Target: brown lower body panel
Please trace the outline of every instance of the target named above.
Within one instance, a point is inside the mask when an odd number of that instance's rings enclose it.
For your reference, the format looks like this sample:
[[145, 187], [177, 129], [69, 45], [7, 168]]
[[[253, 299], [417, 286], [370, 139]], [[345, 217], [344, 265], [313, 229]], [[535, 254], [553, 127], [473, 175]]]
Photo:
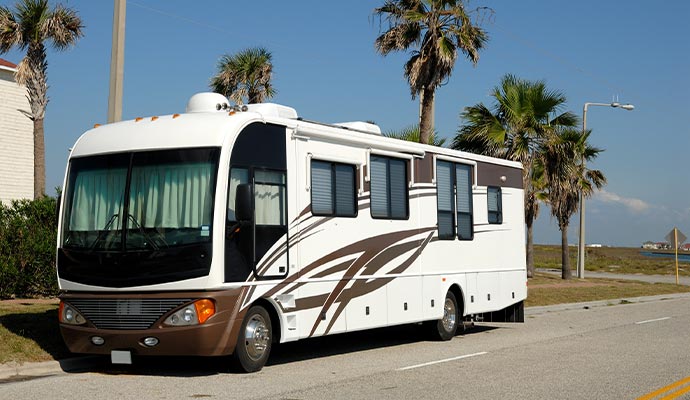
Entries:
[[[130, 293], [86, 293], [70, 292], [59, 297], [65, 302], [84, 300], [126, 301], [134, 299], [188, 299], [195, 300], [204, 298], [214, 300], [216, 312], [204, 324], [187, 326], [166, 326], [162, 323], [168, 316], [191, 302], [189, 302], [164, 313], [147, 329], [100, 329], [86, 317], [88, 323], [78, 326], [60, 323], [61, 334], [68, 348], [72, 353], [97, 354], [109, 354], [113, 350], [128, 350], [137, 355], [182, 356], [214, 356], [231, 354], [234, 350], [244, 313], [238, 309], [246, 287], [221, 291], [201, 292]], [[155, 337], [159, 341], [157, 345], [151, 347], [144, 345], [143, 340], [148, 337]], [[94, 335], [105, 339], [101, 346], [93, 344], [91, 339]]]

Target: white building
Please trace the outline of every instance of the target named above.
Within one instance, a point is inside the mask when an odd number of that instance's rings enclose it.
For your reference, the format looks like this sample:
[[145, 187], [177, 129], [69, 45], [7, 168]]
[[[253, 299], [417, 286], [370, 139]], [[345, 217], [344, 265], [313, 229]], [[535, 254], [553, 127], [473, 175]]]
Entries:
[[13, 199], [33, 198], [33, 122], [22, 112], [29, 112], [30, 108], [28, 103], [26, 87], [17, 85], [14, 75], [17, 65], [0, 58], [0, 202], [7, 204]]

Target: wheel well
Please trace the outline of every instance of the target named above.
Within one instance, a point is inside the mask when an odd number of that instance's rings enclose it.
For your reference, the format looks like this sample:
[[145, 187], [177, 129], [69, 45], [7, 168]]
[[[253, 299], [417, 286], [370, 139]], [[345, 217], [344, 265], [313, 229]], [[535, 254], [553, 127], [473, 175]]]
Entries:
[[463, 318], [465, 313], [464, 310], [464, 299], [462, 291], [459, 285], [457, 284], [453, 284], [449, 289], [449, 291], [453, 293], [455, 296], [458, 303], [458, 310], [459, 316], [461, 319]]
[[253, 306], [261, 306], [268, 312], [271, 322], [273, 333], [273, 343], [280, 343], [281, 331], [280, 319], [275, 307], [271, 302], [265, 299], [259, 299], [253, 303]]

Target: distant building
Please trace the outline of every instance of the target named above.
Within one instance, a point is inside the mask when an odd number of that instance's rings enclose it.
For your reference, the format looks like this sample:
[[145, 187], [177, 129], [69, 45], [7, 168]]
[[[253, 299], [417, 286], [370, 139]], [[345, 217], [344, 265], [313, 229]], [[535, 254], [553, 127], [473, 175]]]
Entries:
[[683, 251], [690, 252], [690, 243], [685, 243], [679, 247], [679, 250]]
[[30, 108], [27, 97], [27, 88], [17, 84], [14, 76], [17, 66], [10, 62], [0, 58], [0, 203], [9, 204], [13, 199], [33, 198], [33, 122], [22, 112], [29, 112]]
[[602, 246], [602, 244], [594, 243], [593, 244], [589, 244], [585, 247], [594, 248], [601, 248]]
[[642, 244], [642, 248], [646, 249], [657, 250], [667, 250], [672, 249], [672, 247], [670, 243], [666, 242], [655, 242], [647, 241]]

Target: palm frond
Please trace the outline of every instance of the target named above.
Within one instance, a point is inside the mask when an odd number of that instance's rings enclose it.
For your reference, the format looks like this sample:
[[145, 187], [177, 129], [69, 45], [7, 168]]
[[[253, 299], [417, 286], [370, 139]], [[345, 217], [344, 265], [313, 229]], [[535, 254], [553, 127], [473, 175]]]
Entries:
[[273, 67], [271, 53], [263, 47], [245, 49], [233, 55], [223, 55], [219, 60], [217, 66], [218, 73], [211, 78], [209, 85], [212, 90], [223, 95], [240, 104], [246, 101], [250, 103], [259, 103], [274, 96], [276, 92], [271, 83]]
[[[421, 141], [421, 135], [419, 125], [410, 125], [400, 130], [394, 131], [385, 132], [384, 136], [397, 139], [402, 140], [420, 143]], [[440, 147], [444, 147], [446, 140], [445, 138], [439, 138], [437, 132], [434, 132], [430, 137], [428, 144]]]
[[[484, 48], [488, 38], [486, 32], [473, 21], [466, 9], [466, 0], [385, 0], [382, 6], [374, 9], [374, 16], [378, 17], [382, 33], [375, 40], [375, 49], [384, 56], [394, 51], [410, 51], [410, 57], [404, 65], [404, 75], [408, 82], [412, 99], [416, 98], [424, 90], [432, 99], [434, 91], [448, 79], [452, 73], [459, 51], [466, 55], [474, 64], [478, 63], [480, 50]], [[423, 110], [422, 120], [424, 126], [433, 116], [427, 115], [427, 111]]]
[[24, 41], [22, 29], [14, 14], [9, 8], [0, 5], [0, 54], [10, 51], [14, 47], [21, 47]]
[[81, 19], [76, 11], [58, 4], [49, 17], [44, 20], [43, 24], [40, 28], [44, 37], [52, 39], [54, 47], [58, 50], [63, 50], [75, 44], [79, 38], [83, 36], [83, 24]]

